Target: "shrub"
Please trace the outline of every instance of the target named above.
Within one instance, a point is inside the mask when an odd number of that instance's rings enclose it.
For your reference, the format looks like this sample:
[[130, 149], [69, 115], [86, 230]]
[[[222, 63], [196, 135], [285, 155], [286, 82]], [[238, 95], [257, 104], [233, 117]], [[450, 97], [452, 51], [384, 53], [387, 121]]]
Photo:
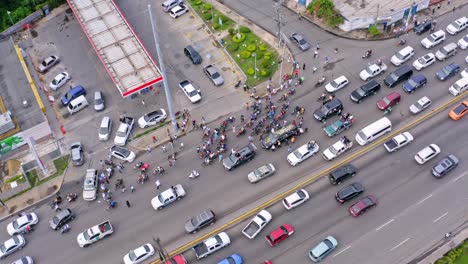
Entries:
[[249, 75], [254, 75], [255, 71], [254, 68], [249, 68], [248, 70], [247, 68], [246, 74]]
[[266, 51], [267, 50], [267, 46], [264, 44], [260, 44], [258, 47], [260, 51]]
[[251, 52], [253, 52], [257, 49], [256, 46], [256, 45], [249, 44], [251, 45], [248, 45], [246, 49]]
[[208, 3], [205, 3], [203, 7], [205, 11], [210, 11], [212, 9], [212, 5]]
[[240, 54], [240, 55], [242, 58], [247, 59], [251, 57], [252, 55], [252, 53], [246, 50], [243, 50]]
[[238, 34], [234, 34], [234, 37], [233, 35], [232, 39], [235, 43], [239, 43], [243, 42], [246, 38], [246, 35], [242, 33], [240, 33], [240, 38], [237, 38]]
[[219, 19], [222, 19], [220, 20], [224, 23], [228, 21], [228, 16], [227, 18], [224, 14], [220, 14], [218, 15]]
[[264, 60], [268, 61], [272, 58], [272, 54], [270, 52], [266, 52], [263, 57], [264, 59]]
[[240, 26], [239, 31], [242, 33], [250, 33], [251, 32], [250, 28], [249, 28], [245, 26]]
[[260, 76], [266, 77], [270, 75], [271, 74], [269, 70], [264, 69], [260, 71]]
[[196, 2], [195, 0], [195, 5], [198, 6], [202, 4], [204, 2], [201, 0], [197, 0]]
[[234, 28], [229, 28], [228, 31], [231, 36], [233, 36], [236, 32]]
[[221, 27], [220, 24], [216, 23], [215, 22], [213, 26], [214, 30], [217, 30]]
[[376, 37], [376, 36], [380, 35], [380, 32], [376, 25], [375, 24], [371, 26], [371, 28], [370, 26], [368, 30], [369, 32], [372, 36], [372, 37]]
[[203, 15], [203, 19], [207, 21], [208, 21], [212, 19], [212, 14], [211, 13], [207, 13]]
[[237, 43], [233, 43], [229, 45], [228, 48], [231, 52], [234, 52], [238, 50], [239, 49], [239, 45]]
[[263, 66], [261, 67], [267, 68], [271, 66], [271, 62], [268, 60], [263, 60], [261, 64]]

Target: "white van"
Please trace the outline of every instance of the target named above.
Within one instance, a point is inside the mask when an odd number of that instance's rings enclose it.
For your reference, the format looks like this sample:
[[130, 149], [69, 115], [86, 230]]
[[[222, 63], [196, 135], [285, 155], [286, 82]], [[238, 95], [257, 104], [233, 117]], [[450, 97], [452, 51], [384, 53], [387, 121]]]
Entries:
[[455, 96], [457, 96], [462, 93], [468, 90], [468, 77], [465, 77], [460, 79], [456, 82], [448, 89], [451, 94]]
[[163, 11], [168, 12], [173, 8], [183, 2], [182, 0], [168, 0], [166, 1], [162, 4]]
[[355, 139], [360, 145], [365, 145], [370, 142], [385, 134], [386, 133], [391, 131], [392, 127], [391, 121], [386, 117], [384, 117], [380, 119], [364, 128], [356, 134]]
[[84, 95], [82, 95], [76, 98], [71, 101], [70, 102], [67, 107], [70, 114], [73, 114], [79, 111], [88, 106], [88, 103]]

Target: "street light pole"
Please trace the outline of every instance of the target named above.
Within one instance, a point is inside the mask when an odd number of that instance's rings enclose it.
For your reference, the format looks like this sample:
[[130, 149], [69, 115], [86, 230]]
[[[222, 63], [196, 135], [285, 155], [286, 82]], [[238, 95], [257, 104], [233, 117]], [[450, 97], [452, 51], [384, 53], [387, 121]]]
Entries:
[[254, 74], [255, 72], [254, 76], [254, 79], [258, 78], [257, 77], [257, 70], [256, 61], [257, 61], [256, 57], [256, 53], [255, 52], [253, 53], [254, 59]]
[[7, 11], [7, 13], [12, 25], [14, 25], [14, 23], [10, 15], [12, 13], [9, 11]]

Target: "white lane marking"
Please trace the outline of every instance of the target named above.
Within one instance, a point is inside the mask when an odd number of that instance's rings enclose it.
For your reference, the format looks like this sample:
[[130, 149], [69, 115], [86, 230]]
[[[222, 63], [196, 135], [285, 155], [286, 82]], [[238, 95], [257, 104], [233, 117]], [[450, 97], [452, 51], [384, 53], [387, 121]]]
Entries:
[[409, 238], [406, 239], [391, 249], [390, 251], [392, 251], [405, 243], [409, 240], [411, 239]]
[[468, 171], [465, 171], [464, 173], [452, 180], [452, 182], [456, 182], [457, 181], [461, 178], [467, 175], [468, 173]]
[[348, 246], [336, 254], [332, 256], [334, 257], [333, 258], [337, 256], [350, 248], [352, 246]]
[[444, 217], [449, 213], [447, 212], [446, 212], [440, 216], [433, 221], [435, 223]]
[[432, 195], [431, 193], [430, 195], [426, 197], [419, 201], [416, 205], [418, 205], [422, 203], [433, 196]]
[[382, 228], [391, 223], [395, 220], [393, 219], [390, 220], [382, 225], [375, 230], [378, 231]]

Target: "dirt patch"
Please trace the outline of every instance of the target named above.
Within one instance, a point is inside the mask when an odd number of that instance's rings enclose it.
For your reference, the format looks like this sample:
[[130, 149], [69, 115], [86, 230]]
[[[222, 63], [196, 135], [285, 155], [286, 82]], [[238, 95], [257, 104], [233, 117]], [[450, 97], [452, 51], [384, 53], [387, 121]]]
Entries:
[[6, 176], [14, 176], [18, 174], [21, 164], [21, 162], [17, 160], [7, 160], [3, 168], [3, 171]]
[[55, 192], [58, 188], [58, 186], [56, 185], [54, 185], [50, 187], [47, 189], [47, 195], [49, 195]]
[[30, 205], [34, 203], [34, 199], [31, 198], [27, 200], [26, 203]]

